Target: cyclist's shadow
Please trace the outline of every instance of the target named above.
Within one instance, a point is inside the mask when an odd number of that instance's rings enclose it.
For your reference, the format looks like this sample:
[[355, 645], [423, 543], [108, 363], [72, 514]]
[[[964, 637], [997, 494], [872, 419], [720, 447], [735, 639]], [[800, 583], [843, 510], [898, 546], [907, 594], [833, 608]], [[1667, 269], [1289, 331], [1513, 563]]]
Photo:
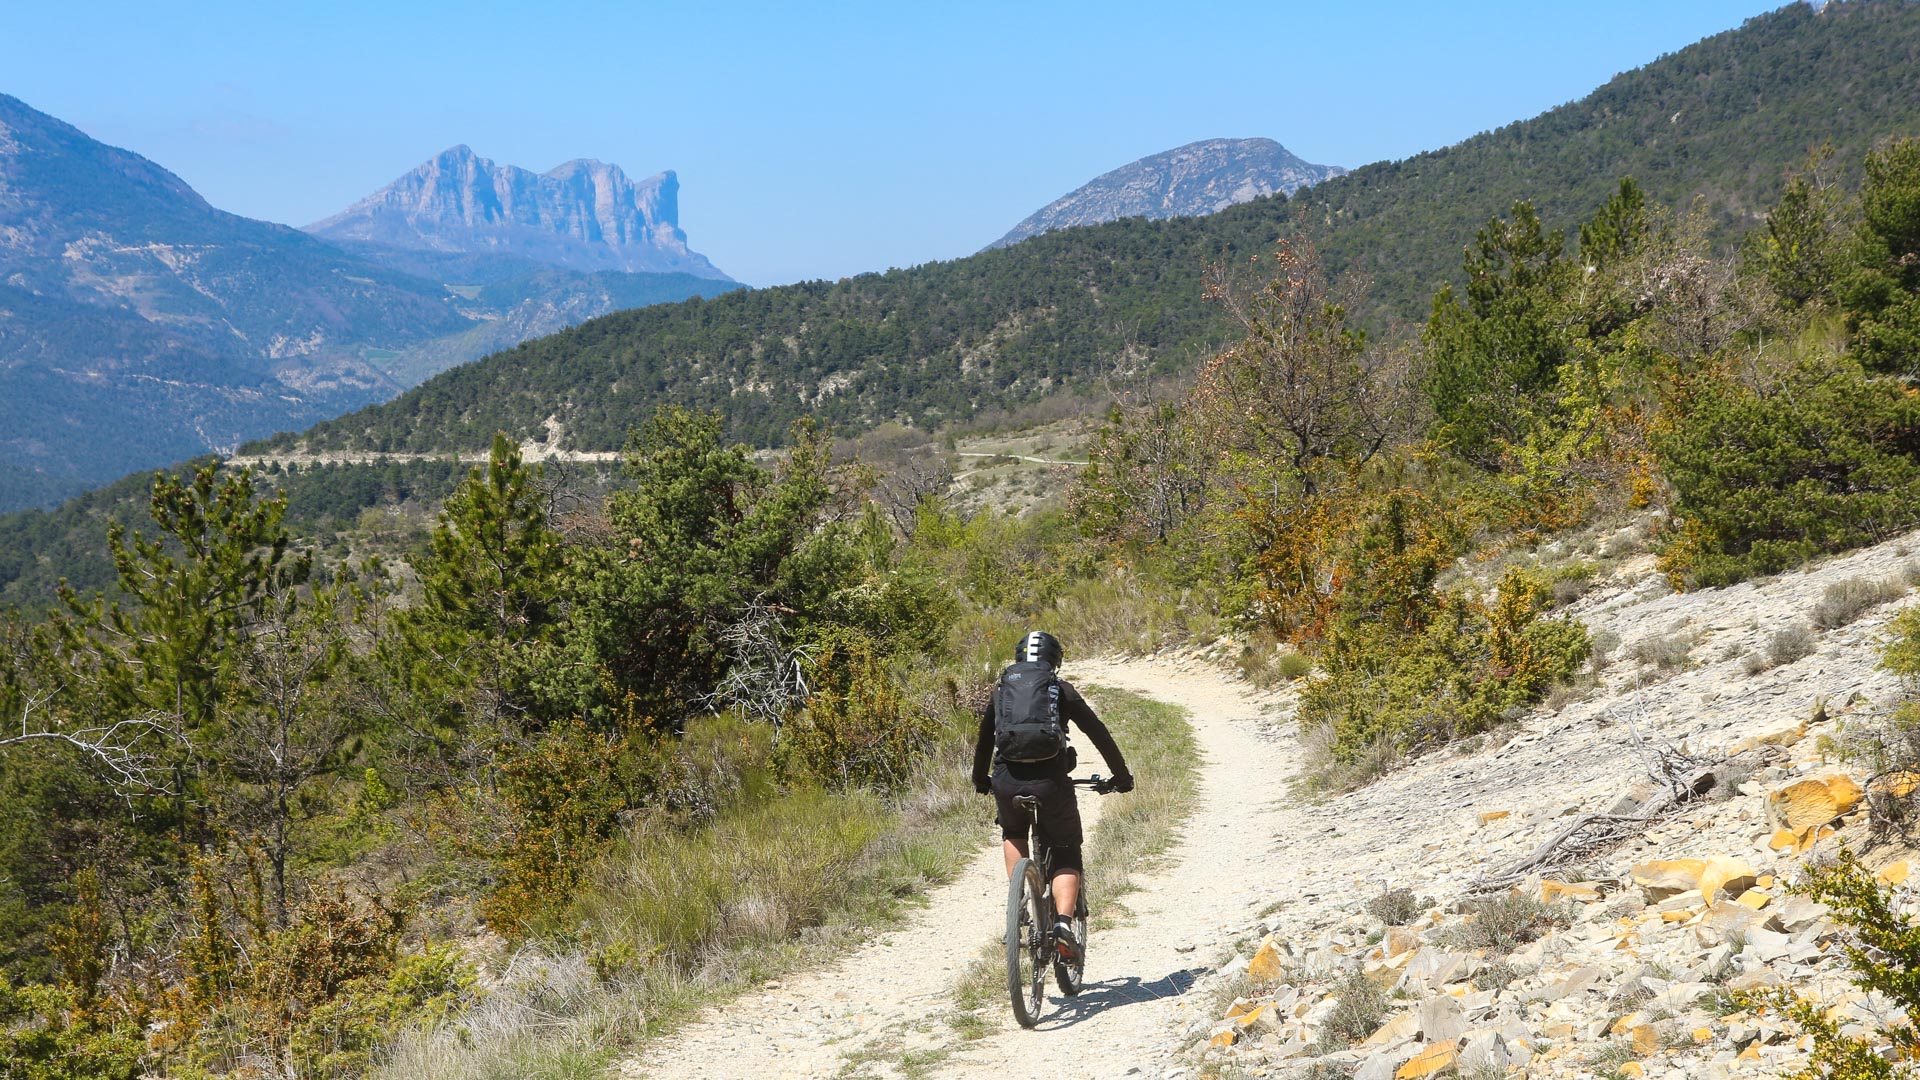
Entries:
[[1182, 996], [1208, 968], [1190, 968], [1174, 972], [1147, 983], [1134, 975], [1085, 984], [1078, 996], [1068, 998], [1053, 994], [1049, 1000], [1057, 1007], [1036, 1025], [1036, 1030], [1050, 1030], [1067, 1028], [1098, 1015], [1121, 1007]]

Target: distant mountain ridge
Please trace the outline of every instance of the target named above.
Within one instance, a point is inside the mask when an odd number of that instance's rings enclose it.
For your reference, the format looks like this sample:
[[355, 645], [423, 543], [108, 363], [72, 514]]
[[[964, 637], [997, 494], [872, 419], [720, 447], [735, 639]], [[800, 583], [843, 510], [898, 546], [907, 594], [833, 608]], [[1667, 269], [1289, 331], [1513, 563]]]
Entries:
[[1020, 405], [1072, 386], [1091, 386], [1129, 353], [1162, 370], [1178, 370], [1232, 338], [1230, 319], [1202, 299], [1207, 266], [1268, 251], [1277, 239], [1303, 235], [1317, 243], [1330, 272], [1360, 274], [1372, 287], [1356, 318], [1382, 338], [1398, 337], [1428, 316], [1436, 287], [1460, 279], [1462, 250], [1490, 218], [1532, 199], [1550, 229], [1564, 229], [1594, 214], [1626, 175], [1636, 179], [1651, 203], [1686, 208], [1703, 198], [1728, 243], [1758, 222], [1810, 148], [1830, 139], [1839, 162], [1854, 162], [1881, 138], [1920, 134], [1920, 4], [1904, 0], [1834, 0], [1819, 9], [1793, 3], [1616, 77], [1578, 101], [1403, 161], [1373, 163], [1286, 196], [1272, 195], [1205, 216], [1152, 221], [1133, 218], [1050, 233], [973, 256], [829, 282], [810, 282], [619, 313], [452, 370], [394, 400], [242, 452], [477, 451], [499, 430], [519, 440], [539, 440], [556, 417], [571, 450], [618, 451], [634, 423], [665, 401], [724, 413], [732, 437], [775, 446], [796, 417], [813, 412], [849, 431], [887, 421], [930, 427]]
[[1055, 229], [1102, 223], [1128, 217], [1159, 219], [1212, 214], [1233, 205], [1276, 193], [1287, 194], [1346, 172], [1345, 167], [1310, 164], [1270, 138], [1202, 140], [1141, 159], [1104, 174], [1056, 200], [1026, 218], [989, 247], [1004, 247]]
[[635, 182], [617, 166], [590, 159], [575, 159], [544, 173], [496, 163], [461, 145], [448, 149], [340, 213], [306, 227], [307, 232], [339, 244], [441, 252], [502, 254], [581, 271], [666, 272], [731, 281], [703, 256], [691, 250], [678, 223], [678, 179], [671, 169]]
[[[0, 510], [52, 502], [115, 478], [313, 423], [389, 397], [442, 369], [620, 308], [715, 294], [736, 286], [695, 254], [686, 261], [703, 274], [572, 270], [510, 255], [407, 252], [367, 245], [351, 252], [303, 231], [219, 211], [167, 169], [137, 154], [93, 140], [78, 128], [0, 93]], [[674, 186], [666, 176], [647, 187], [583, 165], [568, 182], [581, 190], [606, 191], [655, 207], [649, 228], [661, 251], [685, 250], [673, 216]]]

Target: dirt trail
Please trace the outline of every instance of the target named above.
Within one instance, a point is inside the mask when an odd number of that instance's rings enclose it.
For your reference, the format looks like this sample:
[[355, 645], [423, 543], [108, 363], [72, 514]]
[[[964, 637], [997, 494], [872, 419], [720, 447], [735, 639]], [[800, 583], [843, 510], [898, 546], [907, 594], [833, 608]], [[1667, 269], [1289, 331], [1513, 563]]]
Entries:
[[906, 925], [882, 936], [838, 964], [763, 987], [655, 1044], [622, 1068], [625, 1076], [722, 1078], [827, 1077], [861, 1061], [864, 1075], [889, 1075], [906, 1054], [932, 1064], [931, 1075], [965, 1077], [1118, 1076], [1137, 1066], [1149, 1073], [1169, 1056], [1176, 1005], [1221, 933], [1248, 922], [1265, 900], [1254, 854], [1267, 851], [1284, 818], [1273, 806], [1295, 764], [1293, 742], [1260, 737], [1257, 720], [1262, 706], [1244, 688], [1197, 664], [1130, 660], [1072, 665], [1063, 673], [1079, 684], [1115, 687], [1186, 707], [1202, 752], [1197, 805], [1162, 872], [1138, 882], [1140, 890], [1125, 898], [1132, 917], [1093, 934], [1085, 990], [1077, 999], [1050, 999], [1052, 1009], [1035, 1032], [1008, 1027], [966, 1043], [942, 1022], [956, 979], [983, 943], [997, 937], [1004, 908], [1004, 872], [997, 846], [983, 825], [982, 851], [954, 882], [935, 891]]

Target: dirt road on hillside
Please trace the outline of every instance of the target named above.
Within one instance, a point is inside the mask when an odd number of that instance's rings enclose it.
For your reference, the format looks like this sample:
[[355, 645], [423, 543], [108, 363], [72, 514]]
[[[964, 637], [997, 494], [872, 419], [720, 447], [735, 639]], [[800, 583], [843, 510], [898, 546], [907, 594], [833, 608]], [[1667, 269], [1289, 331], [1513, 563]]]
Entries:
[[[995, 1078], [1120, 1076], [1135, 1068], [1150, 1077], [1166, 1059], [1181, 998], [1209, 955], [1205, 944], [1249, 920], [1269, 898], [1259, 889], [1258, 858], [1277, 836], [1285, 817], [1274, 805], [1295, 765], [1293, 742], [1260, 737], [1257, 721], [1262, 706], [1239, 684], [1227, 682], [1211, 669], [1165, 662], [1130, 661], [1073, 664], [1063, 673], [1080, 685], [1117, 687], [1187, 708], [1202, 754], [1197, 804], [1162, 872], [1137, 882], [1141, 889], [1125, 898], [1132, 917], [1094, 933], [1090, 946], [1086, 988], [1077, 999], [1050, 998], [1050, 1011], [1037, 1029], [1027, 1032], [1007, 1023], [980, 1039], [964, 1041], [942, 1018], [951, 1011], [955, 981], [983, 944], [997, 938], [1005, 903], [1004, 869], [982, 799], [982, 850], [954, 882], [935, 891], [907, 922], [835, 965], [760, 988], [656, 1043], [621, 1068], [625, 1076], [727, 1078], [897, 1076], [909, 1065], [917, 1075]], [[1095, 811], [1100, 800], [1083, 799], [1087, 811]]]

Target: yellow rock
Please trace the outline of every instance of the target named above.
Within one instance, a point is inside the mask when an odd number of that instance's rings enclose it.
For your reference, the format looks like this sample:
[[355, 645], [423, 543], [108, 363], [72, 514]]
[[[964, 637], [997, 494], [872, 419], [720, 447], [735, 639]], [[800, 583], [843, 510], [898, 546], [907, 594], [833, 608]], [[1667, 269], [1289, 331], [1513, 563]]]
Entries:
[[1634, 1053], [1642, 1058], [1658, 1051], [1660, 1047], [1660, 1038], [1658, 1030], [1652, 1025], [1644, 1024], [1631, 1029], [1631, 1045]]
[[1617, 1071], [1619, 1076], [1639, 1079], [1645, 1076], [1645, 1069], [1639, 1062], [1629, 1061], [1621, 1065]]
[[1756, 1061], [1760, 1059], [1759, 1044], [1756, 1040], [1756, 1042], [1748, 1045], [1738, 1056], [1738, 1060]]
[[1755, 884], [1755, 873], [1742, 859], [1724, 856], [1714, 856], [1706, 860], [1698, 881], [1698, 887], [1705, 900], [1712, 902], [1717, 892], [1724, 890], [1730, 898], [1743, 892]]
[[1710, 1028], [1705, 1026], [1694, 1029], [1691, 1033], [1691, 1037], [1696, 1044], [1705, 1044], [1712, 1041], [1713, 1034]]
[[1758, 911], [1770, 902], [1770, 895], [1756, 888], [1748, 890], [1740, 895], [1734, 902]]
[[1246, 1014], [1256, 1007], [1255, 1003], [1249, 999], [1239, 998], [1232, 1003], [1226, 1015], [1226, 1019], [1232, 1019]]
[[1391, 927], [1386, 930], [1382, 943], [1384, 957], [1391, 959], [1409, 953], [1420, 946], [1421, 940], [1418, 932], [1406, 927]]
[[1802, 740], [1806, 734], [1807, 724], [1805, 720], [1796, 726], [1753, 738], [1742, 740], [1731, 749], [1730, 754], [1737, 754], [1747, 750], [1765, 746], [1790, 747]]
[[1552, 903], [1562, 900], [1585, 902], [1595, 901], [1602, 897], [1598, 888], [1587, 882], [1569, 883], [1546, 879], [1541, 881], [1541, 900], [1545, 903]]
[[1660, 916], [1663, 922], [1670, 923], [1679, 923], [1687, 921], [1699, 913], [1699, 909], [1683, 909], [1672, 911], [1662, 912]]
[[1250, 978], [1261, 981], [1271, 982], [1279, 980], [1284, 977], [1285, 971], [1280, 950], [1273, 936], [1269, 934], [1262, 942], [1249, 964], [1247, 971]]
[[1901, 860], [1884, 867], [1878, 874], [1879, 880], [1890, 885], [1897, 885], [1906, 881], [1910, 875], [1910, 867], [1908, 861]]
[[1500, 810], [1498, 811], [1485, 811], [1478, 815], [1478, 826], [1484, 827], [1494, 822], [1511, 816], [1511, 811]]
[[1770, 849], [1782, 852], [1796, 849], [1799, 843], [1799, 834], [1789, 829], [1778, 829], [1773, 834], [1769, 842]]
[[1707, 863], [1698, 859], [1680, 859], [1676, 860], [1654, 860], [1633, 866], [1631, 873], [1632, 882], [1647, 890], [1650, 899], [1656, 900], [1696, 888]]
[[1645, 1022], [1644, 1014], [1636, 1011], [1622, 1016], [1615, 1020], [1608, 1030], [1610, 1034], [1623, 1034]]
[[1920, 772], [1910, 771], [1902, 771], [1882, 777], [1874, 782], [1873, 787], [1895, 798], [1907, 798], [1920, 788]]
[[1238, 1037], [1237, 1030], [1230, 1028], [1214, 1035], [1209, 1041], [1209, 1048], [1224, 1048], [1232, 1046]]
[[1438, 1074], [1454, 1066], [1457, 1059], [1457, 1051], [1452, 1043], [1438, 1043], [1429, 1046], [1400, 1067], [1394, 1075], [1397, 1080], [1416, 1080]]
[[1836, 830], [1828, 825], [1808, 826], [1798, 835], [1795, 848], [1796, 853], [1804, 853], [1812, 848], [1820, 841], [1836, 834]]
[[1774, 875], [1770, 874], [1762, 874], [1756, 880], [1756, 887], [1762, 889], [1771, 889], [1775, 884], [1776, 880]]
[[1247, 1031], [1263, 1023], [1278, 1023], [1277, 1013], [1272, 1002], [1264, 1002], [1234, 1018], [1233, 1023], [1238, 1030]]
[[1777, 790], [1768, 796], [1767, 805], [1769, 814], [1779, 826], [1797, 831], [1829, 823], [1857, 806], [1863, 794], [1861, 787], [1846, 775], [1842, 774], [1829, 777], [1800, 781]]

